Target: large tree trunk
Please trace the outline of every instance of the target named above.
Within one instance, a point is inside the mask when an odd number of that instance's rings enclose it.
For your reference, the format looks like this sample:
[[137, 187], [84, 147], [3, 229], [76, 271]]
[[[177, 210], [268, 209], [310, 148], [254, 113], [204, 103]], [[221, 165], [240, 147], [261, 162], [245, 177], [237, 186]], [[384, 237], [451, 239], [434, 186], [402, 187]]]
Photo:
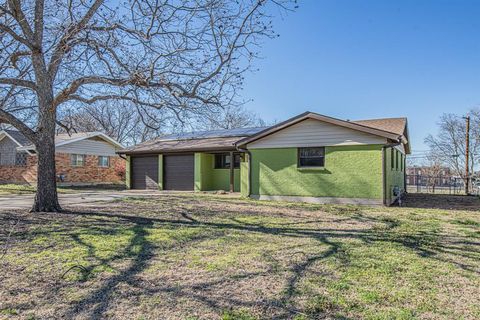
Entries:
[[36, 146], [38, 166], [37, 190], [33, 206], [31, 210], [33, 212], [57, 212], [62, 211], [58, 201], [56, 180], [55, 157], [55, 134], [56, 116], [55, 112], [49, 111], [47, 112], [42, 112], [39, 121], [39, 129], [36, 135], [37, 136], [35, 144]]

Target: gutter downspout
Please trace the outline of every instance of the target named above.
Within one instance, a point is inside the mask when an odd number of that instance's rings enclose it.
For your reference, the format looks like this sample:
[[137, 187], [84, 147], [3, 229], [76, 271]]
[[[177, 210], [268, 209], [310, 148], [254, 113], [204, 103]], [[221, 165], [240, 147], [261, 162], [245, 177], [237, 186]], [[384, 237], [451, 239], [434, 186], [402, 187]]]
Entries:
[[236, 145], [237, 150], [248, 154], [248, 162], [247, 164], [248, 168], [248, 172], [247, 191], [247, 197], [250, 197], [251, 193], [251, 186], [252, 174], [251, 165], [252, 157], [251, 153], [248, 149], [240, 148], [237, 146]]

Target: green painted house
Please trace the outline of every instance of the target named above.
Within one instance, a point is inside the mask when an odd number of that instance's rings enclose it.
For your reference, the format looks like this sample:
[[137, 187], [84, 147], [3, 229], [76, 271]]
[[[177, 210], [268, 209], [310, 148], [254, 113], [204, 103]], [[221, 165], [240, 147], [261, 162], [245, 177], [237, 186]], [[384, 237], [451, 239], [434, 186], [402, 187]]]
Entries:
[[409, 152], [407, 118], [395, 118], [354, 121], [346, 121], [310, 112], [306, 112], [272, 127], [210, 131], [166, 136], [119, 151], [127, 156], [127, 188], [139, 189], [210, 191], [223, 190], [262, 200], [279, 200], [327, 203], [391, 204], [405, 188], [406, 156]]

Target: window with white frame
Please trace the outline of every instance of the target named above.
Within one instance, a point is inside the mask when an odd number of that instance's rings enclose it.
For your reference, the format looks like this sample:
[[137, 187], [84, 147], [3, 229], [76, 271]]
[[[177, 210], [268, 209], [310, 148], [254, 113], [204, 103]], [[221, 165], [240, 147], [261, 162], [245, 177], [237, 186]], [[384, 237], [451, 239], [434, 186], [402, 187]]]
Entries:
[[85, 164], [85, 156], [82, 154], [71, 154], [71, 166], [84, 166]]
[[98, 166], [101, 167], [109, 167], [110, 165], [109, 157], [107, 156], [99, 156], [98, 159]]

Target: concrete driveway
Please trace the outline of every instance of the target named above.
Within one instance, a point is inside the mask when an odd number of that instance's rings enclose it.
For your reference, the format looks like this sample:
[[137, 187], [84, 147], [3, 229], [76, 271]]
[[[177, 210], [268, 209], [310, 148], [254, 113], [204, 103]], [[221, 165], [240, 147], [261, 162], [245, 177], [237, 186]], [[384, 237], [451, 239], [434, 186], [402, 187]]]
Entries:
[[[79, 206], [86, 207], [98, 205], [98, 202], [105, 201], [114, 201], [112, 200], [133, 196], [160, 196], [162, 193], [158, 191], [112, 191], [101, 190], [97, 191], [88, 191], [82, 191], [71, 193], [67, 193], [59, 194], [59, 201], [61, 206]], [[0, 195], [0, 210], [25, 209], [30, 209], [33, 203], [34, 194], [24, 194], [22, 195]]]

